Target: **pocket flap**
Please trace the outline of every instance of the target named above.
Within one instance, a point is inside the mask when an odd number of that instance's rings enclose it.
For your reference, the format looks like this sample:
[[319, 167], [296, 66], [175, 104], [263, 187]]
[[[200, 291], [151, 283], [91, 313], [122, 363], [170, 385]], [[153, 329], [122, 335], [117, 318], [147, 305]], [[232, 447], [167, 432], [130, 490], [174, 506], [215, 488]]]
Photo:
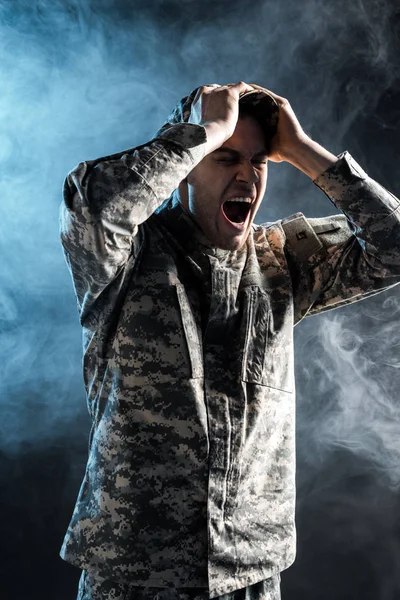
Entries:
[[299, 261], [307, 261], [309, 257], [323, 249], [323, 245], [316, 234], [312, 226], [302, 213], [298, 213], [292, 217], [282, 220], [281, 225], [285, 233], [287, 245], [292, 255]]

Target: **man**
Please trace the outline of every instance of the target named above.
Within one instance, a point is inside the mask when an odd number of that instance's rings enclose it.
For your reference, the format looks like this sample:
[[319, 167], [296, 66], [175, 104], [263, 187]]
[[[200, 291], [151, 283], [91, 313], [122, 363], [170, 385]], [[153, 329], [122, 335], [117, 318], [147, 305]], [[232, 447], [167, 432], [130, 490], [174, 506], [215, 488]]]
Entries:
[[[150, 143], [103, 159], [81, 163], [66, 179], [61, 223], [62, 241], [76, 291], [84, 339], [84, 374], [89, 410], [93, 420], [87, 469], [60, 556], [82, 569], [78, 599], [201, 600], [216, 598], [227, 600], [279, 600], [280, 572], [291, 565], [295, 556], [295, 394], [293, 360], [293, 328], [302, 318], [353, 302], [400, 283], [400, 201], [365, 174], [347, 152], [336, 157], [306, 136], [287, 100], [259, 87], [240, 84], [202, 86], [183, 99]], [[307, 218], [301, 213], [264, 225], [252, 224], [266, 189], [268, 161], [288, 161], [308, 175], [343, 213], [324, 218]]]

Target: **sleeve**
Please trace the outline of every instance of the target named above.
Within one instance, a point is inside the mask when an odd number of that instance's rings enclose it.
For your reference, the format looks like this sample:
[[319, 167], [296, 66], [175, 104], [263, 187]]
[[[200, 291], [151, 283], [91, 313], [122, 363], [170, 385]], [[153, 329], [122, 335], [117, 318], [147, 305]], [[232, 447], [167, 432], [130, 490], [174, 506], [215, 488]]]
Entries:
[[400, 283], [400, 200], [367, 175], [347, 151], [338, 156], [338, 161], [315, 179], [314, 183], [325, 193], [337, 209], [344, 213], [322, 218], [306, 218], [301, 212], [280, 221], [286, 236], [285, 251], [293, 284], [295, 325], [303, 318], [340, 307], [383, 291]]
[[179, 123], [167, 128], [149, 143], [117, 154], [91, 161], [82, 162], [69, 173], [64, 183], [63, 200], [60, 210], [60, 232], [64, 253], [73, 281], [82, 325], [104, 290], [120, 275], [128, 261], [135, 261], [143, 241], [143, 234], [140, 227], [171, 194], [192, 169], [198, 164], [205, 154], [206, 131], [204, 127], [195, 124]]

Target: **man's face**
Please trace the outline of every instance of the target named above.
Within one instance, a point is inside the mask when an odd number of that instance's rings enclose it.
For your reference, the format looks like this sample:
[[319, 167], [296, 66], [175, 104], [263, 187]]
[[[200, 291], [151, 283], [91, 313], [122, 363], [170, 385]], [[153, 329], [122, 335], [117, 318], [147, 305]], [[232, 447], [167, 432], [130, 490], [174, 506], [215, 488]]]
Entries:
[[219, 148], [206, 156], [187, 176], [187, 182], [182, 182], [179, 187], [181, 203], [192, 216], [212, 245], [225, 250], [237, 250], [243, 246], [248, 236], [254, 218], [264, 195], [267, 181], [267, 153], [264, 136], [261, 127], [256, 119], [250, 116], [239, 118], [233, 135]]

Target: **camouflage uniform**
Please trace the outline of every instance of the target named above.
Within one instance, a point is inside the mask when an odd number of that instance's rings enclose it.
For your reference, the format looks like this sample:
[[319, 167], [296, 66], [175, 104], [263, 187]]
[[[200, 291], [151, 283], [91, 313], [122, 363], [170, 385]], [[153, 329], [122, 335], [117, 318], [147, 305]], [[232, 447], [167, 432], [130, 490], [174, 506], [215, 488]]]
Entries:
[[[84, 570], [80, 579], [77, 600], [209, 600], [208, 588], [181, 588], [177, 589], [172, 587], [159, 588], [136, 586], [135, 583], [128, 585], [119, 584], [109, 580], [105, 580]], [[219, 596], [217, 600], [281, 600], [280, 589], [280, 574], [278, 573], [271, 578], [240, 589], [230, 593]]]
[[400, 201], [368, 176], [347, 152], [314, 182], [343, 213], [323, 218], [307, 218], [300, 212], [285, 219], [254, 226], [243, 249], [232, 252], [211, 247], [196, 224], [178, 202], [174, 190], [204, 156], [205, 128], [179, 121], [183, 113], [179, 110], [150, 143], [111, 156], [79, 164], [66, 178], [61, 216], [61, 233], [66, 259], [73, 278], [83, 332], [85, 382], [88, 406], [93, 422], [87, 468], [60, 556], [99, 578], [130, 588], [181, 588], [183, 599], [186, 588], [197, 588], [212, 599], [277, 576], [295, 561], [295, 393], [293, 359], [293, 328], [302, 318], [344, 305], [377, 293], [400, 283]]

